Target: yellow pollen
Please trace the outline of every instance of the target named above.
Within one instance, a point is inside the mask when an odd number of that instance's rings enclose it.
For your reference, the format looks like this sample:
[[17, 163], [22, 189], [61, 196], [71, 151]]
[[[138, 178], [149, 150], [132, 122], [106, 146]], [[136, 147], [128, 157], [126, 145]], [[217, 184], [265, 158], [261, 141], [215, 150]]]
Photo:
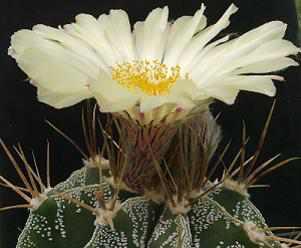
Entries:
[[117, 81], [120, 84], [132, 90], [139, 89], [144, 93], [151, 96], [167, 95], [169, 93], [170, 89], [176, 82], [180, 78], [181, 74], [180, 73], [181, 69], [178, 65], [174, 67], [169, 67], [162, 63], [156, 60], [149, 61], [147, 60], [142, 60], [140, 61], [126, 62], [115, 66], [112, 71], [112, 79]]

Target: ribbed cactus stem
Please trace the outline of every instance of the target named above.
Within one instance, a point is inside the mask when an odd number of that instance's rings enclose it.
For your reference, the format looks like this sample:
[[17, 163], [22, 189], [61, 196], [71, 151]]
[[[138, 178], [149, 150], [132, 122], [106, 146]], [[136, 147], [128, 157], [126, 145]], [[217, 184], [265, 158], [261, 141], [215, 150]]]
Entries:
[[[91, 156], [84, 159], [82, 168], [72, 173], [67, 180], [50, 189], [46, 188], [37, 176], [42, 192], [34, 191], [31, 198], [3, 177], [2, 181], [29, 201], [30, 215], [25, 227], [18, 240], [17, 248], [109, 248], [220, 248], [288, 248], [280, 242], [288, 243], [289, 239], [276, 237], [269, 228], [259, 210], [251, 203], [248, 188], [258, 173], [265, 173], [272, 159], [257, 168], [259, 170], [247, 169], [249, 163], [254, 168], [259, 152], [246, 162], [244, 158], [244, 145], [228, 169], [224, 169], [222, 178], [213, 177], [219, 164], [211, 165], [210, 161], [219, 141], [220, 132], [216, 122], [207, 111], [178, 123], [145, 124], [126, 122], [119, 130], [120, 140], [113, 141], [109, 132], [105, 132], [107, 149], [97, 149], [91, 145], [96, 142], [88, 142]], [[30, 173], [29, 180], [22, 173], [22, 178], [32, 191], [30, 182], [35, 173], [28, 168]], [[235, 167], [239, 157], [241, 157], [239, 166]], [[103, 158], [102, 154], [108, 154], [108, 159]], [[97, 150], [102, 150], [101, 154], [96, 153]], [[38, 188], [33, 183], [32, 188]]]

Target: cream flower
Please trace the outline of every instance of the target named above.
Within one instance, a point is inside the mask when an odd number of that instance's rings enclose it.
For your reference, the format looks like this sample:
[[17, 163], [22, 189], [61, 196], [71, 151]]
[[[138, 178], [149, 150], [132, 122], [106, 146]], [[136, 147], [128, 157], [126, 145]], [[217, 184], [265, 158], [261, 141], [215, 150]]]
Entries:
[[189, 110], [198, 105], [207, 104], [212, 99], [218, 99], [228, 104], [233, 104], [240, 90], [245, 90], [274, 96], [276, 91], [272, 80], [283, 80], [282, 78], [270, 73], [292, 66], [298, 65], [295, 61], [287, 56], [296, 54], [301, 50], [284, 38], [287, 26], [279, 21], [269, 22], [232, 40], [227, 36], [216, 39], [220, 32], [229, 26], [231, 16], [239, 9], [233, 3], [214, 25], [207, 26], [204, 4], [193, 16], [184, 16], [172, 22], [168, 21], [168, 7], [155, 9], [147, 17], [145, 21], [136, 23], [132, 31], [127, 13], [121, 10], [111, 10], [109, 15], [103, 14], [97, 19], [90, 15], [82, 14], [76, 16], [76, 22], [57, 29], [43, 25], [35, 25], [32, 30], [20, 30], [12, 36], [9, 53], [37, 87], [39, 100], [57, 108], [61, 108], [73, 105], [86, 98], [96, 97], [102, 112], [112, 112], [131, 111], [135, 109], [142, 113], [169, 106], [175, 109]]

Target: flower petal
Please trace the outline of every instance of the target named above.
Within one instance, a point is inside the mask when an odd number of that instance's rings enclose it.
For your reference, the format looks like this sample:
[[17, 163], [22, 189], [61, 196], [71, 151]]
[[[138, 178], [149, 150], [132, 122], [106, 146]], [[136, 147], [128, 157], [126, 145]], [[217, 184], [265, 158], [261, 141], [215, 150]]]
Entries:
[[274, 86], [273, 79], [276, 80], [282, 80], [282, 78], [278, 76], [272, 75], [262, 76], [264, 75], [257, 76], [253, 76], [247, 75], [249, 76], [238, 76], [231, 79], [227, 82], [224, 82], [224, 85], [228, 85], [229, 86], [240, 90], [244, 90], [259, 93], [264, 94], [268, 96], [275, 96], [276, 92], [276, 87]]
[[128, 16], [126, 12], [122, 10], [111, 10], [109, 15], [100, 15], [99, 20], [100, 24], [103, 26], [106, 36], [112, 46], [118, 53], [121, 56], [122, 60], [117, 62], [131, 61], [136, 59], [136, 53], [134, 47], [134, 43]]
[[264, 94], [268, 96], [275, 96], [276, 92], [276, 88], [274, 85], [273, 80], [282, 80], [283, 78], [273, 75], [265, 75], [267, 76], [259, 75], [255, 76], [248, 75], [244, 76], [234, 76], [223, 79], [218, 80], [215, 82], [205, 86], [199, 85], [199, 91], [204, 99], [204, 92], [207, 98], [212, 97], [220, 100], [228, 104], [233, 104], [240, 90], [244, 90], [259, 93]]
[[165, 96], [145, 96], [141, 98], [140, 103], [140, 110], [142, 113], [151, 111], [152, 110], [168, 102], [168, 98]]
[[71, 51], [81, 57], [83, 57], [88, 60], [95, 64], [98, 67], [105, 69], [105, 67], [101, 60], [101, 58], [86, 44], [80, 39], [74, 37], [67, 33], [62, 29], [58, 29], [44, 25], [39, 24], [33, 27], [33, 31], [43, 38], [48, 40], [57, 42], [58, 43], [63, 47]]
[[[179, 57], [182, 53], [187, 44], [189, 43], [195, 33], [199, 31], [200, 23], [203, 23], [206, 19], [203, 14], [206, 8], [204, 4], [202, 4], [201, 9], [197, 11], [193, 17], [183, 17], [178, 19], [171, 27], [171, 29], [168, 43], [166, 48], [166, 52], [164, 58], [164, 63], [170, 66], [176, 66], [179, 62]], [[201, 26], [204, 27], [204, 25]]]
[[96, 98], [100, 107], [101, 112], [117, 112], [127, 110], [133, 106], [137, 103], [140, 96], [139, 94], [135, 94], [128, 89], [123, 86], [119, 85], [116, 81], [112, 80], [110, 76], [104, 71], [100, 71], [99, 75], [97, 80], [90, 82], [89, 88], [94, 97]]
[[301, 53], [301, 49], [297, 47], [291, 42], [286, 40], [280, 40], [282, 39], [278, 40], [273, 40], [264, 44], [263, 44], [252, 52], [249, 57], [245, 57], [242, 64], [244, 65], [253, 63], [258, 62], [262, 62], [266, 60], [275, 59], [292, 55], [297, 55], [300, 51]]
[[[194, 79], [198, 80], [202, 79], [203, 82], [216, 77], [220, 77], [230, 73], [234, 70], [248, 65], [267, 60], [279, 58], [294, 54], [295, 54], [300, 50], [291, 43], [282, 39], [285, 33], [286, 27], [284, 23], [276, 21], [265, 24], [253, 30], [248, 32], [240, 37], [223, 44], [214, 49], [201, 58], [195, 66], [199, 68], [194, 75]], [[215, 63], [218, 59], [219, 63]]]
[[159, 8], [153, 10], [148, 16], [144, 22], [139, 22], [135, 25], [134, 30], [136, 38], [136, 45], [138, 48], [138, 55], [140, 59], [157, 60], [161, 61], [164, 53], [164, 49], [166, 45], [168, 30], [168, 14], [169, 12], [168, 7], [164, 7], [163, 9]]
[[215, 88], [206, 88], [202, 94], [202, 97], [204, 93], [208, 96], [200, 98], [200, 100], [206, 100], [210, 98], [212, 98], [217, 99], [230, 105], [234, 103], [238, 95], [239, 91], [239, 90], [235, 88], [222, 86], [219, 86]]
[[68, 24], [64, 26], [64, 30], [69, 34], [85, 42], [94, 49], [94, 50], [101, 58], [105, 64], [109, 66], [113, 65], [117, 63], [118, 59], [120, 60], [119, 54], [113, 49], [109, 41], [106, 37], [102, 25], [93, 16], [86, 14], [80, 14], [76, 16], [76, 23]]
[[[102, 112], [109, 112], [130, 111], [134, 106], [144, 112], [148, 112], [162, 105], [171, 109], [179, 106], [187, 110], [193, 108], [199, 101], [217, 99], [232, 105], [240, 90], [245, 90], [264, 94], [273, 97], [277, 91], [272, 80], [283, 80], [275, 75], [257, 75], [281, 70], [289, 66], [296, 66], [297, 62], [287, 56], [296, 55], [301, 50], [290, 42], [283, 39], [288, 25], [278, 21], [270, 22], [250, 31], [235, 39], [228, 41], [231, 36], [226, 36], [210, 43], [221, 31], [229, 26], [231, 17], [238, 9], [233, 3], [215, 24], [206, 28], [207, 21], [204, 15], [205, 7], [202, 3], [201, 8], [192, 16], [184, 16], [179, 18], [172, 24], [168, 23], [168, 7], [154, 9], [143, 22], [137, 22], [132, 32], [127, 12], [120, 10], [111, 10], [109, 15], [103, 14], [97, 19], [90, 15], [81, 14], [76, 17], [76, 23], [66, 25], [57, 29], [43, 25], [37, 25], [31, 30], [23, 30], [15, 34], [12, 38], [9, 54], [16, 59], [17, 63], [37, 86], [39, 100], [58, 108], [70, 106], [84, 99], [94, 96], [97, 100]], [[135, 84], [144, 80], [151, 83], [166, 83], [173, 82], [174, 76], [182, 78], [171, 87], [167, 95], [148, 95], [137, 88], [129, 88], [112, 79], [111, 72], [118, 65], [123, 70], [128, 80], [134, 78]], [[163, 63], [162, 67], [150, 66], [146, 68], [139, 68], [141, 62], [149, 65]], [[209, 103], [203, 101], [203, 105], [208, 107]], [[136, 62], [138, 66], [130, 66]], [[178, 76], [178, 67], [181, 72]]]
[[144, 43], [144, 22], [140, 22], [140, 21], [135, 23], [134, 28], [133, 34], [134, 36], [135, 44], [138, 57], [142, 58], [141, 57], [142, 53], [143, 55]]
[[175, 85], [171, 88], [170, 95], [170, 99], [172, 99], [181, 107], [185, 109], [187, 109], [191, 108], [195, 105], [195, 101], [199, 95], [199, 90], [196, 86], [194, 82], [191, 80], [178, 80]]
[[147, 112], [155, 108], [163, 105], [168, 103], [173, 104], [184, 109], [192, 109], [195, 105], [195, 101], [198, 95], [199, 90], [191, 80], [178, 80], [175, 84], [170, 90], [169, 94], [168, 95], [160, 96], [144, 96], [140, 101], [140, 111], [143, 112]]
[[199, 69], [200, 61], [202, 61], [204, 57], [205, 56], [213, 50], [219, 45], [225, 42], [226, 42], [230, 39], [230, 35], [228, 35], [226, 36], [221, 38], [209, 44], [203, 49], [201, 51], [193, 60], [188, 63], [184, 64], [181, 63], [181, 69], [186, 72], [190, 74], [195, 74], [193, 70], [195, 65], [197, 69], [196, 72]]
[[94, 77], [96, 76], [97, 66], [84, 58], [75, 54], [54, 41], [47, 40], [41, 37], [33, 31], [23, 30], [16, 33], [12, 38], [10, 53], [16, 60], [21, 69], [34, 81], [37, 83], [38, 88], [40, 84], [44, 88], [62, 94], [71, 94], [75, 92], [85, 91], [87, 83]]
[[70, 94], [60, 94], [56, 92], [53, 92], [40, 86], [37, 89], [38, 100], [43, 103], [47, 104], [58, 109], [71, 106], [76, 104], [84, 100], [92, 97], [91, 93], [89, 91]]
[[237, 74], [258, 73], [267, 73], [279, 71], [291, 66], [299, 66], [299, 63], [292, 59], [287, 57], [283, 57], [281, 58], [271, 59], [257, 62], [250, 64], [239, 69], [234, 71]]
[[274, 21], [265, 24], [248, 32], [237, 38], [223, 45], [220, 49], [225, 55], [226, 62], [250, 53], [262, 45], [267, 43], [273, 40], [280, 40], [284, 37], [286, 29], [287, 29], [287, 25], [282, 22], [278, 21]]
[[204, 46], [223, 30], [229, 26], [230, 22], [229, 20], [231, 16], [232, 15], [238, 11], [238, 8], [233, 4], [230, 5], [230, 6], [223, 15], [218, 21], [217, 23], [205, 29], [192, 39], [191, 43], [186, 47], [182, 54], [181, 58], [179, 59], [183, 65], [185, 65], [191, 61], [192, 61], [195, 56], [202, 50]]

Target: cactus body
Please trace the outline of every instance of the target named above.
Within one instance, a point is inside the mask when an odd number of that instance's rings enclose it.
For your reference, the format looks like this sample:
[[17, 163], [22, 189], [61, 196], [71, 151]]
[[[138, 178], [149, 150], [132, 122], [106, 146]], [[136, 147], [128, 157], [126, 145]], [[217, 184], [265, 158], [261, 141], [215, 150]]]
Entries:
[[[241, 166], [233, 171], [224, 171], [224, 175], [231, 174], [213, 182], [210, 177], [215, 172], [210, 170], [209, 163], [219, 139], [219, 129], [214, 120], [208, 112], [203, 112], [198, 116], [180, 124], [172, 126], [173, 135], [164, 131], [170, 128], [165, 125], [163, 129], [142, 126], [132, 123], [130, 128], [120, 125], [120, 140], [107, 146], [109, 161], [98, 156], [85, 161], [83, 168], [75, 172], [66, 180], [45, 193], [46, 197], [36, 208], [31, 209], [28, 221], [18, 241], [17, 248], [63, 248], [67, 247], [78, 248], [158, 248], [260, 248], [279, 248], [284, 247], [270, 230], [260, 212], [250, 201], [246, 182], [250, 179], [249, 174], [244, 174], [244, 159]], [[240, 180], [236, 181], [232, 178], [240, 169]], [[151, 152], [154, 145], [156, 153]], [[167, 150], [164, 144], [170, 144]], [[140, 160], [143, 166], [137, 166]], [[141, 154], [141, 146], [144, 150]], [[156, 157], [157, 152], [160, 156]]]
[[[207, 195], [196, 200], [187, 214], [174, 214], [163, 203], [156, 203], [143, 197], [132, 196], [128, 192], [128, 198], [123, 200], [119, 209], [113, 219], [113, 227], [108, 224], [95, 223], [95, 216], [86, 209], [71, 202], [57, 195], [62, 192], [91, 206], [97, 207], [97, 201], [94, 194], [101, 188], [105, 191], [105, 200], [112, 199], [112, 189], [102, 176], [94, 176], [99, 175], [98, 170], [84, 167], [71, 175], [69, 179], [57, 186], [48, 193], [48, 197], [38, 209], [31, 212], [26, 225], [18, 241], [18, 248], [29, 248], [33, 247], [54, 248], [61, 247], [84, 248], [126, 247], [133, 248], [154, 248], [158, 247], [167, 248], [205, 247], [209, 248], [224, 247], [246, 248], [267, 247], [281, 248], [280, 243], [269, 241], [252, 240], [252, 234], [256, 239], [256, 234], [266, 236], [271, 234], [259, 210], [249, 201], [248, 196], [224, 187], [219, 187]], [[253, 233], [244, 226], [253, 224], [257, 229]]]
[[94, 217], [90, 212], [66, 199], [60, 197], [60, 193], [67, 193], [73, 198], [95, 207], [96, 202], [94, 192], [99, 189], [99, 184], [106, 193], [106, 197], [110, 197], [110, 187], [97, 176], [98, 170], [88, 168], [84, 168], [74, 172], [68, 180], [58, 185], [53, 189], [48, 192], [46, 199], [37, 210], [31, 210], [30, 215], [26, 224], [26, 227], [20, 236], [17, 247], [19, 248], [40, 247], [67, 247], [82, 248], [89, 240], [94, 229]]

